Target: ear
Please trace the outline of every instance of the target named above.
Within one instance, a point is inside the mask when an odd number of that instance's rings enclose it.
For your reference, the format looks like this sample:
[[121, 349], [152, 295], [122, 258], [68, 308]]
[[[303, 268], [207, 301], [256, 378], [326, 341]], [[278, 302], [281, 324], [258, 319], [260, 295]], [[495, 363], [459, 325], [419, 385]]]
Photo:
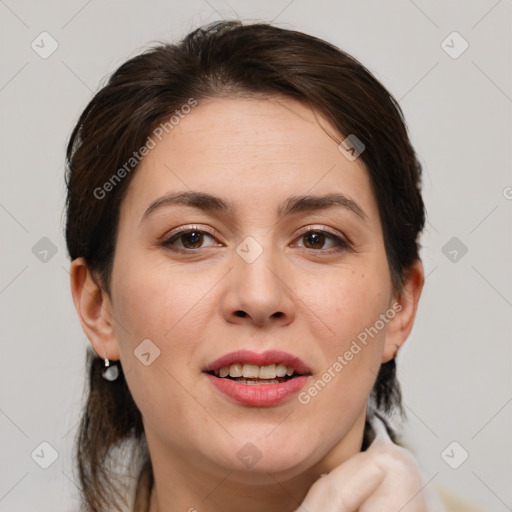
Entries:
[[83, 258], [77, 258], [71, 264], [70, 270], [71, 288], [74, 304], [84, 331], [99, 357], [115, 361], [120, 359], [120, 353], [113, 327], [113, 318], [111, 301], [108, 295], [100, 286]]
[[412, 329], [417, 309], [419, 299], [423, 288], [424, 280], [424, 276], [423, 267], [421, 262], [418, 258], [404, 273], [404, 286], [398, 295], [394, 297], [390, 309], [396, 313], [394, 317], [389, 321], [383, 354], [382, 363], [386, 363], [395, 357], [399, 349], [403, 344], [409, 335]]

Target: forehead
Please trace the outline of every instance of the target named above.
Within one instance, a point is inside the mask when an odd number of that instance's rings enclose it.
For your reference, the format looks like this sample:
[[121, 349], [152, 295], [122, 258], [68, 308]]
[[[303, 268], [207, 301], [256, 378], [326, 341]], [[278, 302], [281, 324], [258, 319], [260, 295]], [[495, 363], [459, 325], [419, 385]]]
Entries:
[[350, 162], [338, 148], [338, 141], [345, 137], [318, 113], [289, 98], [255, 98], [218, 98], [203, 100], [166, 133], [162, 137], [144, 158], [135, 173], [122, 206], [138, 213], [158, 197], [175, 191], [200, 190], [222, 197], [229, 197], [243, 209], [256, 205], [260, 208], [273, 207], [292, 195], [323, 194], [338, 191], [365, 205], [371, 217], [375, 206], [367, 171], [361, 159]]

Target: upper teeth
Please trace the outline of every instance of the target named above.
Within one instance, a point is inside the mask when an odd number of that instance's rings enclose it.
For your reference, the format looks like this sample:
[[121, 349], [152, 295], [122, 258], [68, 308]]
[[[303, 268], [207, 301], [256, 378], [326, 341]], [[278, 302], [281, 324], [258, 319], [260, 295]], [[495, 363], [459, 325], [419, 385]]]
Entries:
[[235, 363], [228, 367], [227, 366], [213, 372], [220, 377], [225, 377], [229, 376], [235, 378], [240, 377], [249, 378], [274, 379], [277, 377], [292, 376], [294, 373], [294, 368], [281, 364], [274, 364], [262, 366], [259, 366], [251, 364], [247, 364]]

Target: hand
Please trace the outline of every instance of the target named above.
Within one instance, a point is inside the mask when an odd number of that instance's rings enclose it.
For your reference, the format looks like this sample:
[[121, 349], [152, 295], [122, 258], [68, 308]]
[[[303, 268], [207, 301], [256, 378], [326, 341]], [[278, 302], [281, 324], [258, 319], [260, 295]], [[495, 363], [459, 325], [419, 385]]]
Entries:
[[434, 512], [427, 508], [426, 496], [427, 492], [423, 490], [425, 483], [419, 468], [410, 453], [403, 448], [394, 444], [389, 438], [382, 422], [377, 419], [373, 424], [377, 436], [368, 449], [352, 457], [315, 482], [297, 512]]

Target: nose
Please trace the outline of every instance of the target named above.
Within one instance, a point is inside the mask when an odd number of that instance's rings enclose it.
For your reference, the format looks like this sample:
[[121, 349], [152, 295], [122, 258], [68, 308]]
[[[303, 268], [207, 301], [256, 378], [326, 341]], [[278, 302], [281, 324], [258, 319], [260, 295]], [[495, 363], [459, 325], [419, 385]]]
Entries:
[[234, 264], [232, 269], [227, 276], [226, 289], [221, 305], [223, 317], [230, 323], [253, 325], [259, 327], [264, 327], [268, 325], [277, 325], [284, 326], [293, 322], [295, 315], [291, 278], [289, 273], [285, 273], [285, 264], [269, 249], [265, 249], [255, 261], [247, 262], [237, 254], [233, 254]]

